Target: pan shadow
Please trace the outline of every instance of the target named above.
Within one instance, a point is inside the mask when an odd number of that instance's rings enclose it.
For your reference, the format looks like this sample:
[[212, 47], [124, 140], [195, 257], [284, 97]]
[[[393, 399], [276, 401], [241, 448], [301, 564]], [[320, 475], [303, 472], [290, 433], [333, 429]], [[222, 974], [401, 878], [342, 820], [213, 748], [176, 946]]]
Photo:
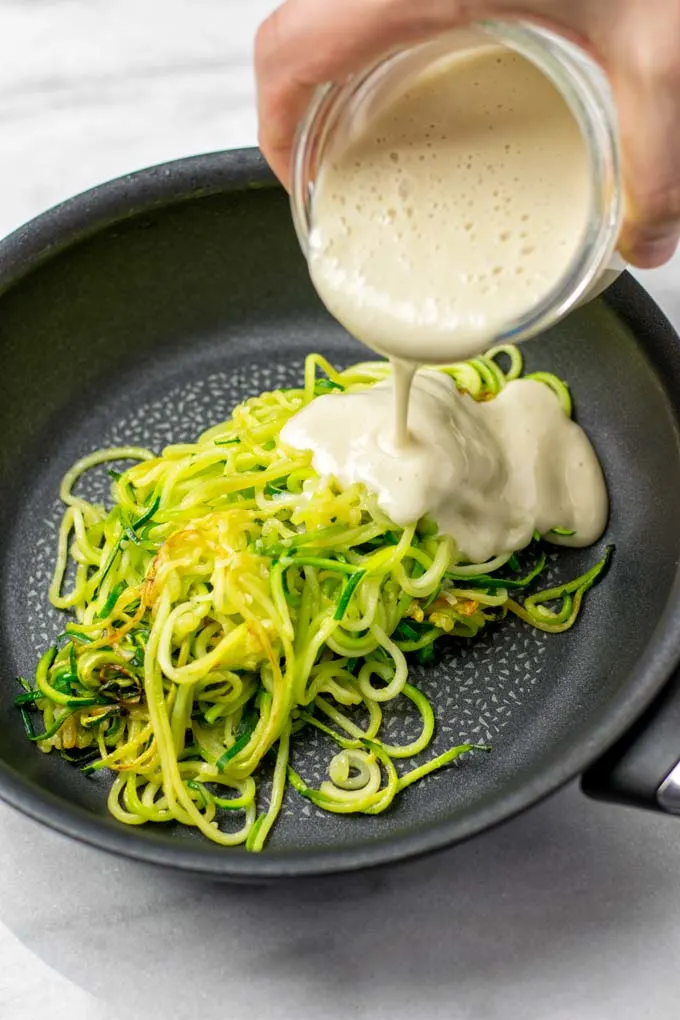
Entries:
[[[671, 883], [680, 862], [680, 842], [674, 821], [592, 804], [573, 786], [513, 822], [452, 851], [387, 871], [271, 887], [232, 887], [195, 880], [118, 860], [60, 838], [11, 813], [8, 820], [13, 832], [0, 859], [0, 917], [30, 949], [82, 988], [130, 1014], [131, 997], [147, 1020], [162, 1016], [216, 1018], [224, 1015], [277, 1017], [386, 1016], [541, 1018], [575, 1015], [586, 987], [591, 995], [607, 992], [607, 1016], [620, 995], [616, 1016], [627, 1016], [630, 962], [645, 950], [663, 967], [663, 930], [677, 918], [680, 896]], [[58, 877], [67, 871], [72, 878], [62, 893]]]

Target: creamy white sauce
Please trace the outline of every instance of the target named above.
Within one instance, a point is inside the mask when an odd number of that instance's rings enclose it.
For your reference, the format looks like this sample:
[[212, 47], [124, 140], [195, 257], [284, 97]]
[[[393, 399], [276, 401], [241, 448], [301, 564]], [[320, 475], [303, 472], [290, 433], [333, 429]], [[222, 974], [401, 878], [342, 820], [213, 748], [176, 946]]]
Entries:
[[[285, 425], [280, 438], [293, 448], [313, 450], [313, 467], [323, 477], [333, 477], [344, 487], [360, 481], [377, 494], [379, 505], [396, 524], [404, 526], [430, 513], [442, 532], [453, 537], [461, 557], [477, 563], [527, 546], [536, 530], [553, 540], [578, 546], [594, 543], [605, 527], [608, 510], [607, 494], [599, 462], [585, 432], [566, 415], [555, 393], [544, 384], [533, 380], [513, 380], [494, 400], [479, 402], [459, 393], [448, 376], [426, 369], [414, 377], [409, 406], [409, 436], [405, 446], [396, 448], [392, 417], [394, 395], [389, 381], [360, 392], [319, 396]], [[549, 534], [554, 527], [575, 531], [573, 536], [561, 538]]]
[[564, 275], [583, 241], [591, 208], [592, 187], [587, 150], [577, 122], [559, 91], [531, 62], [502, 46], [486, 45], [438, 63], [370, 117], [357, 118], [330, 143], [313, 190], [309, 264], [314, 286], [333, 315], [354, 335], [381, 354], [431, 364], [449, 363], [478, 353], [546, 296]]
[[[564, 99], [536, 67], [512, 51], [489, 45], [452, 57], [417, 80], [374, 116], [352, 121], [350, 134], [337, 137], [317, 179], [313, 198], [309, 261], [313, 282], [330, 311], [360, 340], [392, 360], [393, 378], [365, 392], [318, 397], [283, 428], [282, 439], [294, 448], [312, 450], [314, 469], [346, 486], [360, 481], [377, 494], [380, 506], [398, 526], [409, 524], [428, 514], [456, 541], [460, 557], [476, 563], [527, 546], [536, 530], [552, 540], [579, 546], [594, 543], [605, 527], [609, 505], [604, 480], [595, 452], [583, 430], [566, 416], [554, 392], [538, 381], [513, 381], [493, 400], [480, 403], [459, 393], [449, 378], [433, 371], [414, 372], [418, 363], [444, 364], [480, 353], [511, 323], [548, 294], [566, 270], [582, 241], [591, 207], [588, 156], [579, 128]], [[564, 538], [549, 534], [554, 527], [575, 532]]]

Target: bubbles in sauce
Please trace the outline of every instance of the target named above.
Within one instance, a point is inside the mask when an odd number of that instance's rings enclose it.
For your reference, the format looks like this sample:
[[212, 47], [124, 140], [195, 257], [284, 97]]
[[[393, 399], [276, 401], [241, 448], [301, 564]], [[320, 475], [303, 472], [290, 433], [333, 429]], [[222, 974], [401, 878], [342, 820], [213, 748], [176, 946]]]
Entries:
[[[321, 396], [292, 418], [282, 431], [282, 440], [295, 448], [312, 450], [314, 469], [347, 485], [360, 481], [377, 494], [380, 506], [397, 524], [406, 525], [429, 513], [456, 542], [460, 557], [476, 563], [526, 546], [536, 531], [564, 544], [589, 545], [601, 535], [608, 515], [607, 491], [598, 459], [584, 431], [567, 417], [554, 391], [536, 380], [513, 380], [495, 399], [480, 403], [460, 394], [447, 376], [431, 371], [416, 372], [417, 363], [443, 364], [481, 353], [512, 323], [545, 298], [571, 264], [586, 231], [590, 205], [588, 154], [577, 124], [563, 97], [536, 67], [512, 51], [489, 45], [451, 59], [423, 76], [350, 137], [339, 138], [318, 175], [312, 207], [309, 262], [313, 282], [330, 311], [357, 338], [392, 360], [391, 381], [362, 392]], [[570, 537], [549, 534], [555, 528], [574, 532]]]
[[494, 44], [454, 56], [421, 77], [366, 122], [339, 135], [317, 177], [313, 200], [309, 263], [314, 284], [332, 314], [367, 345], [385, 355], [443, 364], [479, 353], [508, 326], [542, 300], [566, 272], [585, 235], [590, 210], [591, 188], [588, 155], [578, 124], [562, 96], [542, 72], [520, 55]]

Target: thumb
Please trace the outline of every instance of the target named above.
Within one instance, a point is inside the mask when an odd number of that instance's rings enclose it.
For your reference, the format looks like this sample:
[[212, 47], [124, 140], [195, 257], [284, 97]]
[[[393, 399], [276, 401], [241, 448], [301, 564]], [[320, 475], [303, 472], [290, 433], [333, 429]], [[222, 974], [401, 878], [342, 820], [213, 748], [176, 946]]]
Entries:
[[668, 63], [661, 61], [658, 49], [648, 67], [632, 71], [630, 65], [619, 75], [611, 74], [619, 111], [623, 157], [626, 209], [619, 249], [624, 258], [640, 268], [653, 268], [671, 259], [680, 239], [680, 63], [676, 52]]

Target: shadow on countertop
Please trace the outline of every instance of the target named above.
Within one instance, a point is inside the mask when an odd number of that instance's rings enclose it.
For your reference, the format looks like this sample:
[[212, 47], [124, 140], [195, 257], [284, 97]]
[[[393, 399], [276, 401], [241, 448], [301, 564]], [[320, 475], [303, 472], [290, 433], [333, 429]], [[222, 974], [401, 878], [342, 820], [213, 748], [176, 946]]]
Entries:
[[186, 1018], [295, 1017], [299, 1020], [348, 1017], [507, 1020], [618, 1019], [661, 1016], [680, 993], [680, 977], [674, 964], [680, 893], [675, 878], [680, 857], [680, 828], [675, 821], [590, 803], [574, 786], [513, 822], [452, 851], [387, 871], [271, 887], [235, 887], [203, 882], [116, 859], [63, 839], [6, 810], [0, 849], [0, 917], [30, 949], [78, 985], [121, 1010], [125, 1019]]

